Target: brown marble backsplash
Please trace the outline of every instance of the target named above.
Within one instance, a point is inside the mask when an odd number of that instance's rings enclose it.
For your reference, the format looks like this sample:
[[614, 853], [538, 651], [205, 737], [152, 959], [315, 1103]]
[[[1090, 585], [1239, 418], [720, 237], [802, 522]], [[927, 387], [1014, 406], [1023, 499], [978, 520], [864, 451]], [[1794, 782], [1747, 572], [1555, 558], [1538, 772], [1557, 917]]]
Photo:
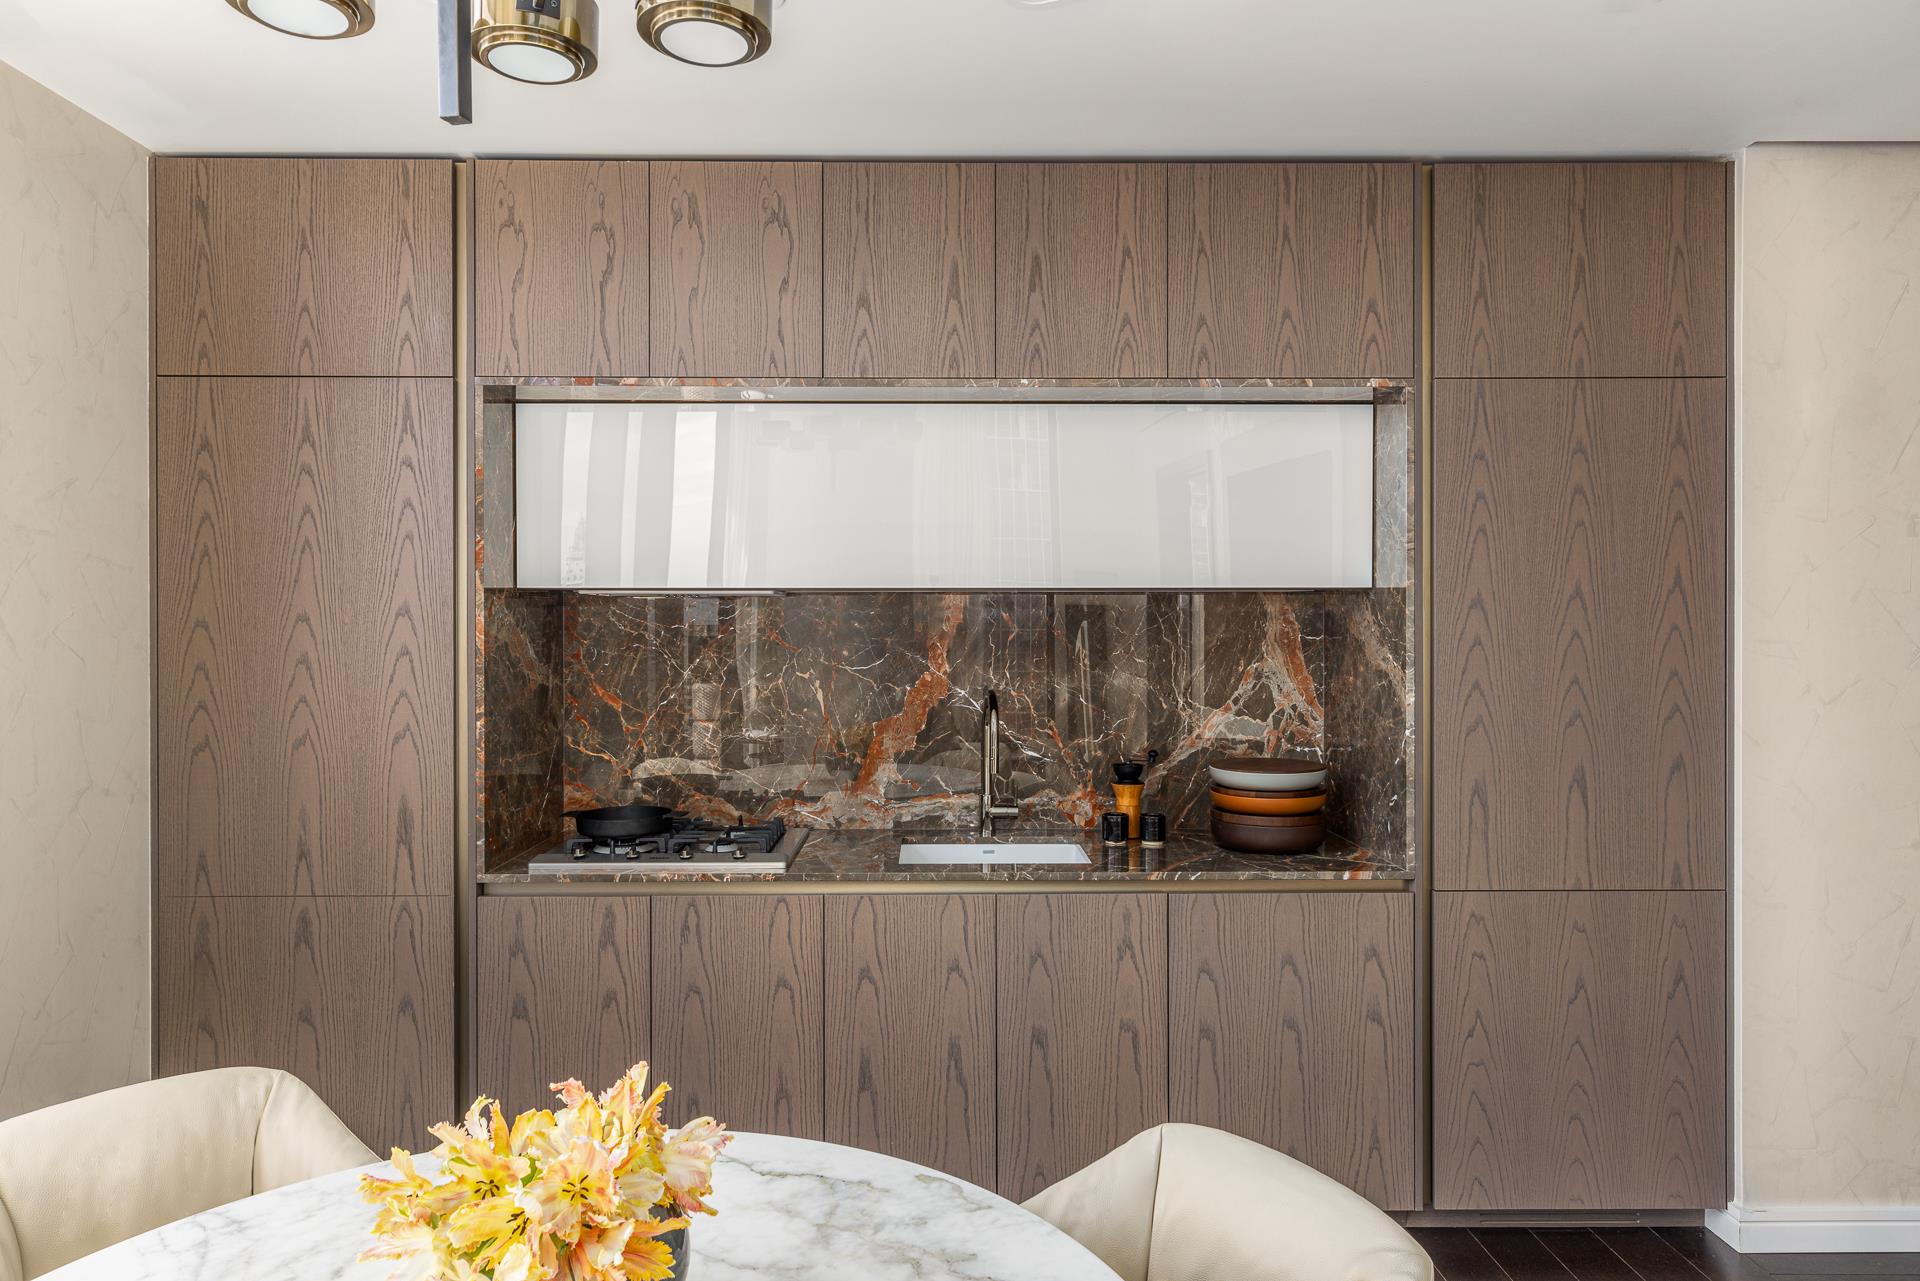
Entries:
[[1404, 851], [1410, 826], [1411, 680], [1404, 590], [1346, 592], [1092, 595], [895, 593], [724, 598], [611, 596], [488, 590], [481, 637], [483, 832], [490, 865], [560, 834], [560, 809], [643, 797], [717, 820], [777, 815], [817, 828], [951, 828], [971, 826], [977, 802], [981, 701], [986, 688], [998, 690], [1004, 729], [1003, 788], [1023, 801], [1028, 827], [1091, 826], [1107, 805], [1110, 762], [1158, 749], [1147, 801], [1183, 830], [1207, 828], [1206, 760], [1216, 752], [1299, 752], [1326, 756], [1334, 772], [1329, 826], [1369, 849]]

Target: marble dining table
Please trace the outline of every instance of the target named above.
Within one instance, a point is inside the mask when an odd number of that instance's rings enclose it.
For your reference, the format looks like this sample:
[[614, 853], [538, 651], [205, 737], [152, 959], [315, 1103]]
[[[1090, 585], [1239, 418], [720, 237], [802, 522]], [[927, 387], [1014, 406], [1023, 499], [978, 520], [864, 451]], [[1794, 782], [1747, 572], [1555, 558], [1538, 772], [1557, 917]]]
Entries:
[[[714, 1217], [698, 1217], [690, 1232], [686, 1281], [793, 1281], [991, 1278], [995, 1281], [1116, 1281], [1115, 1274], [1082, 1245], [1023, 1208], [963, 1180], [902, 1160], [837, 1144], [742, 1132], [721, 1156], [714, 1171]], [[360, 1175], [392, 1172], [384, 1162], [277, 1189], [164, 1225], [44, 1274], [48, 1281], [382, 1281], [394, 1270], [392, 1261], [357, 1263], [354, 1258], [368, 1243], [375, 1210], [358, 1197]]]

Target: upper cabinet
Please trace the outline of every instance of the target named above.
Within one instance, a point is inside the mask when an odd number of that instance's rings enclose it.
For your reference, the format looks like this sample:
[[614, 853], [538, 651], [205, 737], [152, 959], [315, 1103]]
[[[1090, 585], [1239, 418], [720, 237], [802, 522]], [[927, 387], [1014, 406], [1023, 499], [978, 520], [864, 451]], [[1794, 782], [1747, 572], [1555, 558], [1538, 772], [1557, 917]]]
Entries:
[[539, 160], [479, 161], [476, 166], [475, 267], [476, 371], [483, 376], [628, 376], [648, 373], [648, 169], [646, 162]]
[[1624, 377], [1724, 376], [1728, 371], [1728, 299], [1726, 275], [1729, 166], [1719, 162], [1577, 163], [1441, 165], [1434, 172], [1435, 375], [1439, 377]]
[[1167, 375], [1166, 166], [1152, 164], [1060, 163], [997, 165], [997, 376], [1001, 378], [1159, 378]]
[[161, 157], [153, 162], [153, 217], [156, 374], [446, 376], [453, 374], [453, 300], [452, 164], [445, 160], [330, 160]]
[[988, 164], [932, 163], [834, 163], [825, 167], [825, 374], [831, 378], [988, 378], [994, 375], [994, 167]]
[[778, 161], [752, 162], [654, 162], [650, 167], [651, 239], [651, 371], [666, 377], [818, 377], [821, 373], [821, 164]]
[[1174, 378], [1412, 377], [1415, 365], [1414, 266], [1415, 186], [1412, 165], [1225, 163], [1171, 166], [1168, 179], [1169, 369]]

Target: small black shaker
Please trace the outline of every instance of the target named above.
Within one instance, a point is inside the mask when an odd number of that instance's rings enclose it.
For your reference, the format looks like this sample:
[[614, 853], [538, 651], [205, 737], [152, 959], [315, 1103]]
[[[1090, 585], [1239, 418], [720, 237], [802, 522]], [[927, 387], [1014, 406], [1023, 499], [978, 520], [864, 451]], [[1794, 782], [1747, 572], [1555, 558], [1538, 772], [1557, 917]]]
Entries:
[[1141, 841], [1144, 846], [1153, 847], [1164, 846], [1166, 841], [1167, 823], [1166, 815], [1159, 813], [1148, 813], [1141, 816]]
[[1101, 821], [1101, 836], [1104, 844], [1113, 845], [1125, 845], [1129, 838], [1129, 822], [1126, 814], [1118, 812], [1110, 812], [1103, 815]]

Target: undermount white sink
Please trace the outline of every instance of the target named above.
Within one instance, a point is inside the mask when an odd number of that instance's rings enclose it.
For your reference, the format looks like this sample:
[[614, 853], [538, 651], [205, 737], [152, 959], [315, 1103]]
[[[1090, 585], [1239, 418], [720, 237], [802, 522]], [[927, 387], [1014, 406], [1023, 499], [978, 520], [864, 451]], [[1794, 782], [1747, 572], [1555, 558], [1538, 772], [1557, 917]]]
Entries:
[[902, 865], [990, 865], [1027, 864], [1083, 865], [1090, 861], [1084, 850], [1076, 844], [1054, 843], [981, 842], [977, 843], [906, 843], [901, 846], [899, 860]]

